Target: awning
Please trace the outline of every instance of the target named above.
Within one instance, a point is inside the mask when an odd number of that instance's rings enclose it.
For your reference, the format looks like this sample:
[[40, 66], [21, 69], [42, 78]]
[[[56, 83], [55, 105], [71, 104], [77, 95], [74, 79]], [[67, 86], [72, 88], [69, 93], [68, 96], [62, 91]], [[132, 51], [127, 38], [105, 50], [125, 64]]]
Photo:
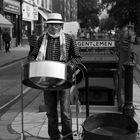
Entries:
[[2, 27], [7, 28], [5, 27], [9, 28], [12, 28], [13, 26], [13, 24], [9, 21], [2, 15], [0, 13], [0, 27]]
[[47, 14], [48, 13], [43, 12], [43, 11], [38, 9], [38, 11], [42, 17], [46, 20], [48, 19]]

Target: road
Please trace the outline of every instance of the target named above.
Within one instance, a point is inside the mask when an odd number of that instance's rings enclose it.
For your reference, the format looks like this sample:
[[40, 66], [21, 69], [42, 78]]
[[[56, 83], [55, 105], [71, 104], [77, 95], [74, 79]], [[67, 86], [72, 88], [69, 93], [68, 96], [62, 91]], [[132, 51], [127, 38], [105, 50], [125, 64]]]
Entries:
[[21, 74], [20, 69], [20, 63], [18, 63], [18, 64], [10, 66], [11, 67], [7, 67], [4, 69], [0, 70], [0, 86], [1, 84], [0, 91], [0, 107], [1, 107], [6, 103], [13, 99], [14, 98], [18, 95], [20, 94], [20, 85], [21, 87], [20, 82], [21, 77], [20, 74]]
[[[39, 96], [42, 91], [36, 89], [32, 89], [28, 87], [23, 85], [21, 82], [21, 62], [17, 62], [12, 65], [10, 65], [4, 68], [5, 69], [0, 69], [0, 117], [4, 113], [14, 104], [18, 101], [21, 100], [22, 102], [21, 94], [22, 92], [24, 105], [25, 107], [30, 102]], [[24, 88], [23, 89], [23, 90], [20, 89]], [[28, 101], [27, 99], [28, 97]]]
[[[16, 63], [12, 65], [10, 65], [4, 68], [5, 69], [0, 69], [0, 111], [9, 105], [13, 102], [17, 100], [18, 99], [19, 99], [21, 92], [21, 62], [17, 62], [19, 63]], [[30, 89], [29, 87], [25, 87], [23, 84], [23, 94], [29, 91]]]

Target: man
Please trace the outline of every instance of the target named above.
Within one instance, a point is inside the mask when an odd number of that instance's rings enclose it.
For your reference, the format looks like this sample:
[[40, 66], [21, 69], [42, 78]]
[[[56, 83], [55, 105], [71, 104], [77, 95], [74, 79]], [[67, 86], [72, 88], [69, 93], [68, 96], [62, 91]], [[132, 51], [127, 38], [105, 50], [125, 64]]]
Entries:
[[5, 44], [5, 51], [6, 53], [11, 51], [9, 50], [10, 48], [10, 44], [11, 38], [10, 34], [6, 28], [5, 31], [3, 33], [2, 37]]
[[[81, 57], [79, 53], [78, 47], [76, 47], [76, 44], [73, 38], [69, 35], [65, 33], [64, 34], [62, 30], [63, 26], [63, 23], [61, 14], [56, 13], [52, 13], [48, 15], [48, 19], [46, 23], [47, 25], [47, 29], [45, 33], [41, 36], [39, 38], [36, 46], [31, 54], [28, 59], [31, 60], [50, 60], [64, 62], [70, 64], [73, 68], [76, 64], [81, 63]], [[60, 132], [58, 128], [58, 123], [57, 102], [58, 98], [59, 97], [61, 108], [61, 122], [62, 126], [61, 135], [66, 136], [64, 140], [73, 140], [72, 133], [72, 121], [70, 107], [70, 89], [64, 89], [66, 90], [62, 90], [58, 91], [59, 95], [59, 96], [57, 96], [57, 91], [53, 91], [45, 90], [44, 93], [44, 99], [47, 110], [48, 124], [48, 133], [51, 139], [52, 140], [58, 140], [60, 137]]]

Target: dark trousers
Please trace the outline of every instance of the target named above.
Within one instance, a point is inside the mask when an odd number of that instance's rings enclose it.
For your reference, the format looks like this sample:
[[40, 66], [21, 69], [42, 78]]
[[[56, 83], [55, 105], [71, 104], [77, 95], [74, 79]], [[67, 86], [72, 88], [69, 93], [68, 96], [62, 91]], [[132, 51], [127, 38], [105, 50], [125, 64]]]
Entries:
[[56, 92], [58, 91], [44, 91], [44, 99], [47, 111], [48, 123], [48, 133], [50, 137], [52, 140], [56, 140], [56, 139], [60, 138], [60, 132], [58, 128], [58, 118], [57, 105], [58, 99], [60, 100], [61, 114], [61, 122], [62, 128], [61, 133], [63, 136], [67, 136], [65, 135], [70, 134], [69, 136], [64, 139], [65, 140], [71, 140], [73, 139], [72, 134], [72, 122], [70, 106], [70, 96], [69, 89]]
[[10, 46], [10, 42], [9, 41], [5, 41], [5, 52], [9, 52]]

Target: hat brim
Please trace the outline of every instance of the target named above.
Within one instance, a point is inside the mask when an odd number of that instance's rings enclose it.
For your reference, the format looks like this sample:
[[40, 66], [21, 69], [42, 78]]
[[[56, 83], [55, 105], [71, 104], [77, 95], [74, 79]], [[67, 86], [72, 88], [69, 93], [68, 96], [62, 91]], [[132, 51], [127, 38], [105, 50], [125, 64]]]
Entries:
[[56, 23], [63, 24], [65, 22], [61, 21], [46, 21], [46, 23]]

